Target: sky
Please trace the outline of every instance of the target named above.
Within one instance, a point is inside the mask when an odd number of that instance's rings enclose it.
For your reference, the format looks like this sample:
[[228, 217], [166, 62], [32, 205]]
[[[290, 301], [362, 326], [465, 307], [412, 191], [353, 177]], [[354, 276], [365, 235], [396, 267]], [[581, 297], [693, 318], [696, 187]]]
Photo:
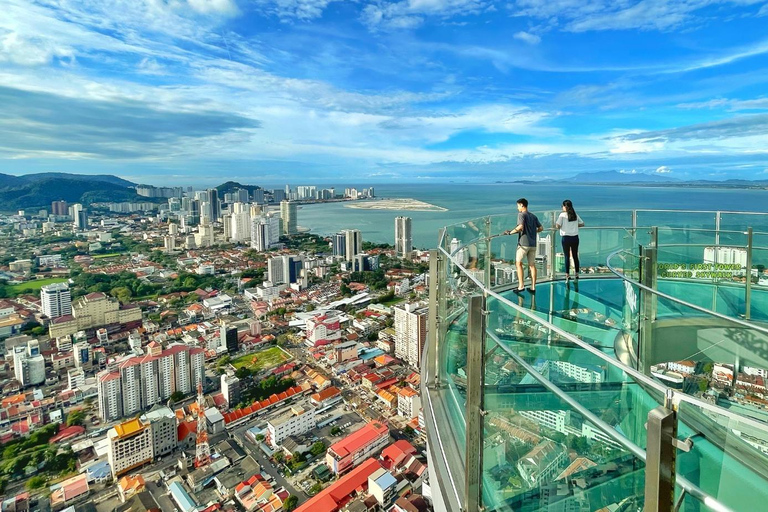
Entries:
[[656, 174], [679, 179], [768, 179], [768, 2], [764, 0], [509, 0], [505, 2], [463, 0], [3, 0], [0, 18], [0, 172], [14, 174], [50, 171], [115, 174], [141, 184], [218, 184], [226, 178], [245, 183], [398, 183], [563, 178], [590, 171]]

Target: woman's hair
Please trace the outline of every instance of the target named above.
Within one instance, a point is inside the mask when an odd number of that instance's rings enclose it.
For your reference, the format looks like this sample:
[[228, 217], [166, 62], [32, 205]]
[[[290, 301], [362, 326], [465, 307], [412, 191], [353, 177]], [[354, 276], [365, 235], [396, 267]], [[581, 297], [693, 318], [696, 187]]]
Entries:
[[566, 210], [568, 221], [575, 221], [579, 218], [578, 217], [573, 207], [572, 201], [567, 199], [562, 203]]

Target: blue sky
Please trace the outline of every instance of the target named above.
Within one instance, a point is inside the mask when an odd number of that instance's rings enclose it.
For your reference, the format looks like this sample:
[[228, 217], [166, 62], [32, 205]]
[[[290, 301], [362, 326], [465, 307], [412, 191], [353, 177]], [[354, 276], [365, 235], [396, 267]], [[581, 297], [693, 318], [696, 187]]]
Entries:
[[655, 173], [682, 179], [768, 178], [768, 2], [764, 0], [511, 0], [500, 3], [476, 0], [4, 0], [0, 22], [0, 172], [16, 174], [45, 171], [113, 173], [144, 184], [217, 184], [224, 178], [253, 183], [412, 182], [557, 178], [595, 170]]

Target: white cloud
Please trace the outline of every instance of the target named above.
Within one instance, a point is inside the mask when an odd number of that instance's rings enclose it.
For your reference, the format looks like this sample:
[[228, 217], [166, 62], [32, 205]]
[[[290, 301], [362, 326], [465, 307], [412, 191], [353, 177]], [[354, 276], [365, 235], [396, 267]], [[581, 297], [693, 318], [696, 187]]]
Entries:
[[239, 9], [233, 0], [188, 0], [189, 6], [195, 11], [204, 14], [219, 14], [229, 16], [233, 16], [239, 14]]
[[477, 14], [489, 6], [485, 0], [402, 0], [398, 2], [391, 2], [381, 1], [377, 3], [368, 5], [362, 10], [361, 21], [372, 29], [383, 28], [396, 29], [417, 27], [423, 22], [425, 17], [430, 16], [443, 19], [455, 16], [463, 16]]
[[758, 18], [759, 17], [768, 16], [768, 4], [764, 4], [757, 13]]
[[545, 20], [549, 23], [563, 26], [565, 30], [574, 32], [635, 29], [665, 31], [671, 30], [696, 20], [697, 11], [713, 4], [727, 5], [740, 5], [756, 3], [762, 0], [598, 0], [586, 2], [578, 0], [517, 0], [509, 5], [514, 16], [522, 16]]
[[55, 58], [62, 59], [66, 58], [70, 60], [74, 57], [72, 49], [65, 45], [60, 45], [51, 40], [25, 37], [18, 33], [14, 32], [9, 32], [4, 35], [0, 35], [0, 62], [7, 62], [27, 66], [34, 66], [48, 64]]
[[672, 172], [670, 168], [666, 166], [659, 166], [655, 171], [655, 173], [660, 174], [668, 174]]
[[541, 37], [537, 35], [527, 32], [521, 31], [516, 33], [513, 37], [526, 43], [531, 45], [535, 45], [541, 43]]
[[630, 170], [626, 170], [622, 169], [623, 170], [619, 170], [619, 173], [624, 174], [637, 174], [637, 171], [634, 169]]
[[256, 0], [256, 3], [262, 7], [266, 13], [273, 15], [286, 20], [290, 19], [309, 20], [322, 17], [324, 11], [330, 3], [337, 0]]

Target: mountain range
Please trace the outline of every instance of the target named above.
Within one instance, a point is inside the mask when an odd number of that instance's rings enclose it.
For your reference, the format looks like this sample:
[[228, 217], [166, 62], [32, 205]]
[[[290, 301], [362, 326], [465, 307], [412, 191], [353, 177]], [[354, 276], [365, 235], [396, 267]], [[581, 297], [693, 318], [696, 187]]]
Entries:
[[531, 180], [515, 180], [502, 183], [511, 183], [538, 184], [545, 183], [579, 185], [619, 185], [654, 186], [708, 187], [725, 188], [761, 188], [768, 187], [768, 180], [752, 180], [740, 179], [718, 180], [683, 180], [660, 174], [609, 170], [611, 171], [582, 172], [570, 178], [561, 179]]
[[111, 175], [89, 175], [62, 173], [40, 173], [17, 176], [0, 173], [0, 207], [4, 210], [16, 210], [25, 208], [50, 207], [52, 201], [64, 200], [70, 203], [75, 203], [79, 202], [86, 205], [96, 202], [113, 201], [134, 201], [147, 199], [137, 195], [134, 188], [135, 184], [127, 180]]

